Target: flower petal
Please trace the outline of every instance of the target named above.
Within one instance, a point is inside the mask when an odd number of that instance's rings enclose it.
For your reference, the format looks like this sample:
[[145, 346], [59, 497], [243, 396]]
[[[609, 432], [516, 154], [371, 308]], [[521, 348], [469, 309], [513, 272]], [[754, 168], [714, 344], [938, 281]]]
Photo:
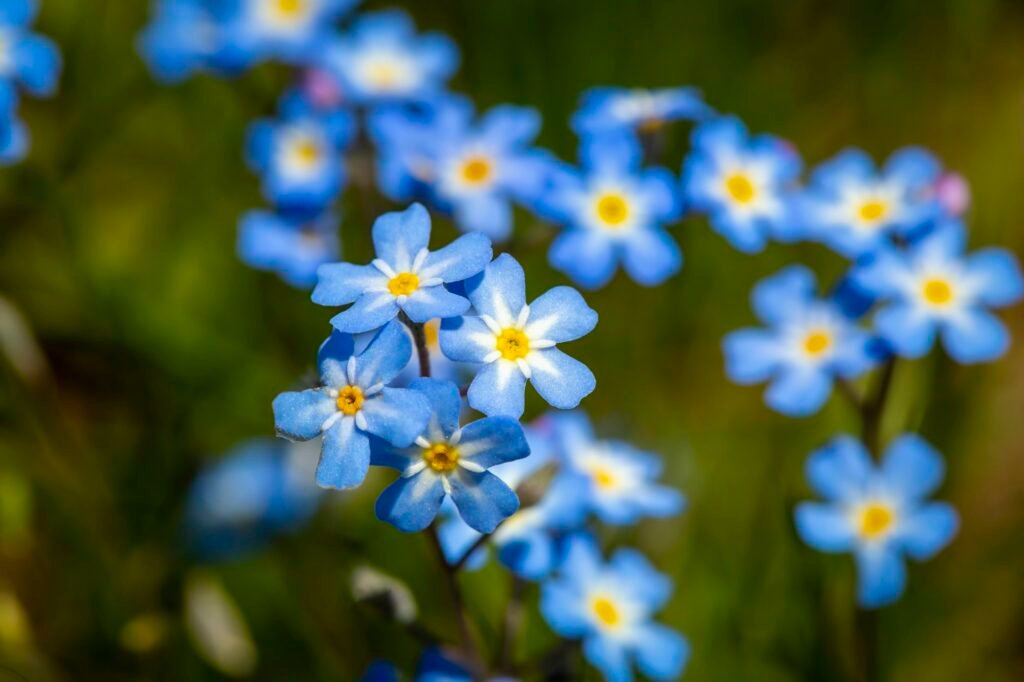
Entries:
[[483, 272], [466, 280], [466, 291], [478, 314], [490, 316], [503, 326], [512, 325], [526, 301], [525, 296], [525, 275], [521, 266], [513, 257], [507, 254], [501, 254], [485, 268]]
[[331, 324], [337, 330], [348, 333], [361, 333], [375, 330], [386, 324], [397, 316], [399, 309], [394, 296], [387, 292], [363, 293], [352, 306], [334, 316], [331, 320]]
[[856, 554], [858, 569], [858, 600], [862, 607], [875, 608], [894, 602], [904, 591], [906, 579], [906, 570], [904, 562], [896, 548], [884, 544], [861, 547]]
[[407, 532], [415, 532], [423, 530], [431, 524], [437, 515], [445, 495], [441, 477], [429, 472], [425, 471], [408, 478], [399, 477], [381, 493], [376, 502], [375, 509], [378, 518], [391, 524], [400, 530]]
[[940, 484], [944, 476], [945, 467], [941, 455], [922, 438], [914, 434], [905, 434], [893, 441], [886, 450], [881, 466], [881, 474], [888, 490], [894, 495], [906, 500], [918, 500], [933, 492]]
[[644, 286], [656, 286], [678, 272], [682, 268], [683, 260], [682, 252], [676, 242], [664, 229], [638, 229], [624, 242], [625, 248], [623, 266], [632, 278], [638, 283]]
[[469, 300], [462, 296], [457, 295], [449, 291], [443, 286], [423, 287], [412, 293], [401, 307], [413, 322], [422, 323], [437, 318], [445, 319], [459, 316], [466, 312], [470, 306]]
[[369, 438], [355, 427], [354, 418], [342, 418], [324, 434], [322, 449], [316, 473], [316, 483], [322, 487], [342, 489], [349, 489], [361, 485], [369, 471], [370, 455]]
[[384, 388], [379, 395], [366, 401], [361, 411], [367, 422], [366, 431], [380, 437], [397, 447], [408, 447], [415, 438], [423, 433], [430, 419], [431, 413], [429, 402], [422, 393], [410, 389], [394, 388]]
[[806, 309], [807, 302], [814, 299], [816, 288], [816, 278], [810, 270], [803, 266], [790, 266], [772, 276], [762, 280], [754, 287], [751, 296], [751, 301], [754, 311], [763, 322], [774, 325], [785, 322]]
[[835, 506], [809, 502], [804, 502], [797, 506], [794, 514], [797, 533], [806, 544], [822, 552], [843, 552], [850, 551], [856, 538], [855, 530], [846, 511]]
[[920, 307], [901, 303], [893, 303], [878, 311], [874, 319], [874, 324], [878, 333], [893, 349], [899, 355], [912, 358], [920, 357], [926, 354], [934, 344], [937, 328], [934, 319]]
[[409, 271], [416, 255], [429, 244], [431, 225], [430, 217], [426, 209], [419, 203], [413, 203], [405, 211], [386, 213], [375, 220], [372, 232], [376, 255], [398, 272]]
[[774, 409], [789, 416], [806, 416], [817, 412], [830, 396], [832, 389], [832, 378], [824, 369], [815, 367], [785, 367], [765, 392], [765, 402]]
[[567, 229], [552, 242], [548, 255], [551, 265], [565, 274], [578, 284], [588, 289], [597, 289], [605, 285], [614, 275], [618, 261], [614, 245], [608, 237], [592, 230], [582, 229]]
[[317, 362], [322, 382], [327, 386], [337, 388], [348, 384], [345, 368], [348, 360], [354, 351], [354, 341], [353, 336], [333, 329], [331, 335], [326, 339], [318, 350]]
[[[421, 378], [413, 381], [409, 384], [409, 389], [422, 393], [426, 398], [431, 410], [431, 415], [425, 431], [429, 439], [435, 439], [439, 437], [448, 438], [458, 429], [462, 403], [458, 388], [453, 382], [427, 378]], [[465, 435], [460, 442], [460, 452], [465, 441]]]
[[278, 434], [292, 440], [302, 441], [314, 438], [321, 434], [321, 427], [326, 419], [336, 412], [337, 408], [334, 400], [325, 392], [319, 389], [310, 389], [299, 392], [287, 392], [279, 394], [273, 401], [273, 411], [275, 419], [275, 427]]
[[385, 287], [388, 278], [372, 265], [361, 266], [348, 263], [329, 263], [320, 266], [317, 270], [317, 283], [311, 297], [314, 303], [326, 306], [339, 306], [354, 302], [369, 289]]
[[943, 344], [949, 355], [958, 362], [967, 364], [990, 361], [999, 358], [1007, 352], [1010, 346], [1010, 334], [1000, 320], [989, 312], [979, 309], [965, 311], [944, 324], [942, 334]]
[[1024, 294], [1024, 277], [1022, 277], [1020, 266], [1015, 256], [1005, 249], [988, 248], [974, 252], [966, 259], [965, 272], [976, 292], [977, 300], [986, 305], [996, 307], [1008, 306], [1020, 300]]
[[451, 495], [461, 517], [470, 527], [482, 533], [490, 533], [503, 521], [519, 508], [519, 500], [515, 492], [496, 476], [488, 472], [473, 472], [460, 468], [449, 478], [452, 490]]
[[507, 416], [519, 419], [524, 411], [524, 398], [526, 379], [516, 364], [505, 360], [498, 360], [484, 366], [478, 373], [470, 385], [467, 397], [470, 406], [488, 416]]
[[912, 558], [919, 560], [926, 560], [932, 557], [949, 543], [958, 531], [959, 525], [959, 517], [955, 509], [949, 504], [939, 502], [926, 505], [901, 518], [896, 531], [895, 540]]
[[481, 272], [492, 259], [492, 247], [490, 239], [482, 234], [477, 233], [463, 235], [448, 245], [429, 254], [418, 272], [421, 279], [439, 278], [445, 282], [452, 282], [466, 279]]
[[530, 352], [526, 359], [531, 371], [531, 382], [539, 393], [549, 404], [560, 409], [571, 409], [579, 405], [580, 401], [596, 388], [596, 379], [587, 366], [556, 348], [549, 348]]
[[587, 305], [581, 294], [573, 288], [565, 286], [559, 286], [551, 289], [530, 303], [530, 316], [524, 331], [529, 338], [551, 340], [559, 343], [578, 339], [593, 330], [598, 320], [598, 314]]
[[862, 444], [852, 436], [839, 436], [812, 454], [808, 459], [806, 465], [806, 476], [811, 487], [818, 493], [827, 499], [839, 501], [855, 501], [864, 495], [874, 474], [874, 469], [870, 456]]
[[682, 674], [690, 655], [690, 646], [686, 638], [676, 631], [656, 623], [647, 623], [642, 626], [634, 641], [635, 654], [638, 668], [645, 675], [655, 680], [675, 680]]
[[[464, 426], [458, 446], [460, 457], [471, 461], [487, 469], [501, 463], [522, 459], [531, 453], [522, 427], [516, 419], [498, 416], [481, 419]], [[456, 389], [455, 397], [457, 401], [458, 394]], [[456, 424], [458, 414], [456, 411]]]
[[783, 358], [780, 342], [774, 333], [769, 330], [749, 328], [730, 333], [723, 341], [723, 349], [727, 374], [732, 381], [741, 384], [751, 384], [765, 381], [778, 371]]
[[494, 334], [480, 318], [471, 316], [466, 317], [443, 319], [439, 335], [440, 347], [445, 356], [449, 359], [456, 362], [483, 362], [486, 357], [496, 350], [496, 339]]
[[389, 383], [409, 362], [412, 356], [412, 343], [402, 324], [396, 321], [392, 321], [378, 331], [365, 349], [356, 358], [356, 382], [363, 387], [369, 387], [379, 383]]
[[585, 659], [602, 673], [606, 682], [632, 682], [633, 678], [625, 648], [622, 643], [609, 637], [598, 636], [591, 636], [584, 640], [583, 652]]

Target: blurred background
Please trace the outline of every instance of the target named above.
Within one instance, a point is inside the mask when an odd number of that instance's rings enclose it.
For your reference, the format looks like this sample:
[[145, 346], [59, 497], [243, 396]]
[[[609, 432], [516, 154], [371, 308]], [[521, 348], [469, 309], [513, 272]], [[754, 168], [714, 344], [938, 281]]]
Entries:
[[[413, 636], [397, 635], [379, 611], [354, 600], [351, 580], [371, 566], [409, 584], [427, 626], [455, 632], [426, 539], [405, 536], [373, 518], [372, 501], [388, 476], [375, 475], [356, 493], [332, 493], [309, 525], [239, 559], [205, 563], [183, 548], [184, 493], [199, 470], [245, 439], [274, 435], [270, 403], [278, 392], [312, 380], [315, 348], [327, 334], [330, 313], [270, 274], [245, 268], [235, 253], [237, 217], [264, 202], [241, 157], [245, 126], [269, 113], [290, 78], [285, 66], [262, 66], [235, 80], [200, 75], [175, 88], [157, 85], [137, 55], [134, 42], [151, 9], [144, 0], [43, 0], [38, 30], [59, 42], [66, 66], [57, 98], [22, 103], [34, 144], [26, 162], [0, 171], [0, 671], [0, 680], [216, 680], [231, 676], [260, 680], [352, 680], [376, 657], [412, 666], [422, 646]], [[507, 101], [539, 108], [546, 121], [539, 142], [569, 160], [576, 154], [568, 119], [582, 90], [595, 85], [698, 86], [713, 107], [794, 142], [810, 166], [852, 144], [881, 159], [905, 143], [926, 145], [970, 182], [974, 199], [967, 217], [973, 246], [996, 244], [1024, 252], [1024, 69], [1024, 4], [989, 0], [763, 3], [752, 0], [688, 3], [647, 0], [412, 0], [363, 6], [405, 6], [420, 27], [447, 32], [461, 47], [464, 62], [452, 85], [484, 108]], [[801, 544], [791, 526], [792, 505], [810, 495], [801, 472], [807, 453], [837, 433], [858, 429], [856, 417], [838, 395], [818, 417], [795, 421], [767, 410], [757, 388], [740, 388], [726, 380], [719, 344], [724, 333], [753, 322], [747, 299], [753, 282], [794, 261], [809, 263], [827, 282], [841, 270], [840, 260], [818, 245], [774, 246], [757, 257], [739, 254], [698, 219], [673, 228], [687, 255], [684, 272], [657, 289], [643, 289], [623, 277], [587, 299], [602, 317], [598, 330], [571, 349], [596, 372], [599, 388], [583, 404], [604, 435], [622, 437], [665, 456], [668, 481], [689, 495], [689, 510], [679, 519], [646, 522], [609, 540], [638, 546], [677, 581], [664, 621], [686, 633], [695, 647], [686, 680], [848, 680], [857, 676], [853, 564], [848, 556], [822, 556]], [[883, 436], [917, 430], [947, 456], [948, 479], [939, 494], [960, 509], [963, 528], [953, 544], [930, 563], [911, 566], [908, 593], [878, 616], [879, 664], [885, 680], [1024, 680], [1024, 479], [1024, 317], [1018, 307], [1005, 315], [1019, 341], [1007, 358], [988, 366], [960, 367], [938, 356], [899, 365]], [[341, 206], [344, 259], [367, 262], [372, 208], [351, 187]], [[492, 566], [465, 579], [484, 624], [497, 624], [508, 586], [505, 574]], [[546, 264], [546, 234], [539, 246], [515, 251], [526, 267], [531, 298], [565, 279]], [[552, 637], [534, 610], [530, 612], [524, 651], [540, 651]], [[676, 129], [664, 158], [676, 173], [686, 150], [686, 127]], [[516, 234], [543, 232], [524, 212]], [[438, 218], [438, 242], [456, 233]]]

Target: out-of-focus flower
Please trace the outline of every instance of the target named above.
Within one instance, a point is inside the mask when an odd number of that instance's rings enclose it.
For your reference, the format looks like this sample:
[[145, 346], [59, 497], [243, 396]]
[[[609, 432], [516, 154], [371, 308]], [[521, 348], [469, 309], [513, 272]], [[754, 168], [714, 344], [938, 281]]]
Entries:
[[1004, 249], [988, 248], [965, 255], [966, 234], [961, 223], [947, 220], [920, 240], [905, 248], [885, 247], [857, 266], [852, 275], [857, 286], [884, 303], [873, 319], [877, 332], [900, 356], [921, 357], [931, 349], [939, 335], [948, 354], [960, 363], [985, 362], [1001, 356], [1009, 348], [1010, 340], [1008, 329], [988, 309], [1008, 306], [1020, 300], [1024, 294], [1024, 283], [1018, 262], [1012, 254]]
[[447, 81], [457, 69], [459, 61], [458, 50], [449, 38], [437, 33], [416, 34], [413, 22], [403, 11], [385, 11], [362, 15], [352, 25], [346, 34], [337, 38], [327, 47], [318, 65], [333, 72], [340, 80], [347, 100], [360, 104], [374, 104], [424, 99], [443, 90]]
[[738, 250], [750, 253], [762, 250], [770, 238], [791, 241], [800, 236], [793, 209], [797, 181], [802, 164], [799, 156], [791, 145], [780, 139], [767, 135], [750, 136], [742, 122], [733, 117], [723, 117], [701, 124], [692, 134], [693, 150], [684, 162], [683, 171], [684, 199], [689, 207], [708, 216], [712, 228], [723, 236]]
[[603, 561], [596, 543], [590, 538], [582, 535], [571, 538], [557, 576], [543, 584], [541, 595], [541, 612], [552, 629], [562, 637], [583, 640], [584, 657], [609, 680], [626, 681], [633, 679], [633, 664], [646, 676], [656, 680], [675, 679], [681, 674], [689, 656], [689, 643], [678, 632], [652, 621], [653, 615], [665, 605], [671, 596], [672, 584], [667, 577], [657, 572], [638, 551], [621, 548], [607, 563]]
[[408, 447], [425, 428], [431, 413], [428, 401], [421, 392], [387, 386], [410, 360], [412, 345], [401, 324], [395, 320], [382, 328], [360, 353], [355, 354], [352, 336], [335, 331], [321, 347], [317, 357], [323, 386], [299, 392], [285, 392], [274, 398], [273, 407], [278, 434], [291, 440], [304, 441], [323, 435], [321, 455], [316, 474], [316, 482], [322, 486], [342, 489], [358, 487], [365, 479], [370, 463], [370, 436], [376, 436], [398, 447]]
[[330, 214], [324, 214], [312, 220], [290, 215], [263, 211], [251, 211], [243, 216], [239, 224], [238, 241], [238, 252], [241, 259], [251, 267], [278, 273], [283, 280], [295, 287], [310, 288], [316, 283], [318, 266], [337, 260], [340, 255], [337, 218]]
[[727, 373], [732, 380], [743, 385], [770, 381], [764, 401], [775, 410], [791, 416], [806, 416], [819, 410], [829, 397], [836, 379], [852, 379], [869, 370], [884, 353], [875, 339], [848, 317], [835, 301], [817, 299], [815, 274], [803, 266], [792, 266], [756, 284], [751, 297], [754, 312], [769, 328], [747, 328], [728, 334], [723, 343]]
[[697, 89], [690, 87], [679, 87], [654, 89], [609, 87], [597, 87], [584, 92], [577, 111], [572, 118], [572, 127], [578, 135], [584, 136], [624, 131], [646, 133], [657, 131], [667, 124], [679, 120], [700, 120], [713, 113]]
[[198, 71], [211, 70], [232, 75], [246, 68], [253, 57], [233, 36], [224, 11], [205, 0], [157, 0], [150, 22], [138, 37], [138, 49], [156, 78], [167, 83], [180, 82]]
[[291, 62], [308, 62], [320, 54], [333, 34], [333, 23], [357, 4], [359, 0], [245, 0], [237, 5], [230, 25], [239, 33], [239, 40], [260, 59], [277, 58]]
[[597, 324], [597, 313], [590, 308], [577, 291], [569, 287], [555, 287], [526, 305], [525, 273], [519, 263], [507, 254], [501, 254], [480, 273], [465, 281], [465, 288], [475, 315], [443, 320], [440, 339], [443, 352], [452, 360], [484, 364], [469, 386], [468, 399], [470, 406], [490, 416], [502, 415], [519, 418], [524, 410], [525, 385], [529, 380], [548, 403], [561, 409], [573, 408], [596, 387], [596, 379], [587, 367], [556, 348], [556, 344], [577, 339], [589, 333]]
[[364, 332], [380, 327], [403, 312], [414, 322], [422, 323], [434, 318], [445, 318], [460, 315], [469, 309], [469, 300], [448, 290], [444, 284], [460, 281], [479, 273], [492, 258], [491, 240], [480, 234], [464, 235], [445, 247], [433, 252], [428, 250], [431, 227], [430, 216], [422, 205], [414, 204], [404, 211], [388, 213], [378, 218], [373, 227], [373, 240], [377, 257], [371, 264], [362, 266], [346, 263], [328, 264], [320, 267], [312, 299], [317, 304], [329, 306], [352, 305], [332, 318], [331, 323], [337, 330], [354, 333]]
[[917, 435], [903, 435], [890, 445], [879, 465], [875, 466], [865, 448], [852, 437], [841, 436], [811, 455], [806, 464], [807, 479], [814, 490], [826, 499], [826, 503], [805, 502], [798, 505], [795, 514], [797, 532], [807, 544], [823, 552], [853, 552], [857, 561], [859, 581], [858, 594], [862, 607], [878, 607], [895, 601], [904, 591], [906, 576], [903, 554], [920, 561], [929, 559], [948, 544], [958, 529], [959, 522], [957, 512], [947, 503], [925, 501], [940, 484], [944, 475], [944, 465], [940, 455]]
[[868, 155], [858, 149], [849, 149], [817, 167], [811, 175], [810, 185], [801, 200], [801, 220], [807, 237], [824, 243], [843, 256], [854, 258], [889, 243], [894, 235], [909, 236], [937, 215], [939, 207], [930, 188], [939, 175], [940, 165], [933, 155], [923, 149], [910, 147], [897, 151], [890, 157], [881, 171], [876, 170], [874, 163]]
[[541, 213], [566, 228], [552, 244], [548, 254], [551, 264], [585, 288], [599, 288], [610, 280], [620, 263], [634, 280], [645, 286], [658, 285], [682, 267], [682, 254], [678, 246], [662, 227], [679, 219], [681, 205], [676, 180], [666, 168], [641, 169], [642, 152], [636, 138], [621, 134], [607, 134], [584, 139], [580, 147], [581, 171], [558, 164], [551, 172], [550, 188], [542, 194]]

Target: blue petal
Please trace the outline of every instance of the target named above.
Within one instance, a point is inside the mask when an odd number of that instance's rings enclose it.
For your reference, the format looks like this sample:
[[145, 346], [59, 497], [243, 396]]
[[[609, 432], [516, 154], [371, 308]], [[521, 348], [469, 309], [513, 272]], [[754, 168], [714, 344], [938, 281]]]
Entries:
[[492, 259], [492, 247], [490, 239], [481, 234], [466, 234], [444, 247], [430, 253], [419, 270], [420, 278], [427, 279], [437, 277], [447, 283], [466, 279], [481, 272]]
[[426, 209], [419, 203], [414, 203], [404, 211], [387, 213], [377, 218], [372, 229], [373, 241], [377, 257], [383, 260], [398, 272], [408, 271], [417, 254], [428, 246], [431, 229], [430, 217]]
[[[453, 516], [438, 528], [439, 537], [446, 560], [449, 564], [453, 564], [460, 560], [479, 539], [482, 535], [470, 527], [457, 516]], [[488, 558], [488, 551], [486, 546], [481, 546], [467, 559], [464, 565], [464, 570], [477, 570], [485, 564]]]
[[312, 301], [317, 304], [327, 306], [339, 306], [354, 302], [370, 288], [385, 286], [388, 278], [372, 265], [361, 266], [348, 263], [328, 263], [320, 266], [317, 270], [317, 283], [312, 295]]
[[879, 334], [893, 349], [899, 355], [911, 358], [917, 358], [926, 354], [934, 344], [937, 328], [934, 319], [919, 307], [901, 303], [892, 303], [878, 312], [874, 319], [874, 325]]
[[640, 190], [646, 204], [646, 209], [654, 221], [658, 223], [670, 223], [678, 220], [682, 207], [682, 202], [676, 178], [671, 172], [663, 168], [653, 168], [644, 172], [640, 180]]
[[603, 674], [606, 682], [632, 682], [633, 678], [624, 646], [620, 642], [609, 637], [592, 636], [585, 639], [583, 648], [584, 658]]
[[476, 363], [483, 362], [484, 358], [496, 349], [494, 334], [479, 317], [462, 317], [446, 319], [442, 321], [439, 339], [441, 350], [448, 359], [457, 362], [471, 362]]
[[761, 280], [754, 288], [751, 295], [751, 303], [755, 312], [762, 321], [772, 325], [784, 323], [807, 309], [807, 303], [815, 298], [816, 278], [808, 268], [801, 266], [790, 266], [770, 277]]
[[760, 329], [743, 329], [731, 333], [724, 338], [723, 345], [727, 374], [731, 380], [740, 384], [752, 384], [767, 380], [779, 370], [781, 360], [780, 343], [772, 332]]
[[247, 128], [244, 148], [247, 163], [254, 171], [261, 172], [265, 171], [270, 161], [274, 144], [275, 130], [274, 124], [268, 120], [258, 120]]
[[526, 358], [531, 370], [531, 382], [541, 397], [551, 405], [560, 409], [571, 409], [579, 405], [580, 401], [596, 388], [596, 379], [587, 366], [556, 348], [549, 348], [531, 352]]
[[513, 226], [513, 218], [511, 205], [507, 198], [492, 192], [475, 194], [459, 200], [454, 210], [455, 221], [460, 229], [467, 232], [479, 233], [496, 241], [506, 241], [511, 234]]
[[807, 502], [799, 504], [795, 511], [795, 522], [797, 533], [805, 543], [815, 549], [825, 552], [845, 552], [852, 549], [856, 536], [855, 529], [849, 519], [848, 512], [836, 506]]
[[875, 176], [875, 166], [871, 157], [861, 150], [853, 148], [847, 148], [828, 161], [818, 166], [811, 174], [811, 183], [822, 188], [834, 191], [852, 182], [860, 182]]
[[905, 434], [893, 441], [886, 450], [881, 466], [881, 475], [889, 491], [905, 500], [918, 500], [932, 493], [940, 484], [944, 476], [945, 467], [941, 455], [922, 438], [914, 434]]
[[550, 574], [554, 567], [556, 556], [554, 548], [554, 539], [543, 529], [538, 529], [534, 532], [520, 534], [511, 539], [502, 541], [498, 549], [498, 558], [500, 562], [518, 576], [528, 580], [539, 580]]
[[[487, 469], [500, 464], [524, 458], [531, 453], [522, 427], [516, 419], [498, 416], [485, 418], [471, 423], [463, 427], [458, 447], [460, 456]], [[458, 399], [457, 388], [454, 396]]]
[[322, 382], [327, 386], [334, 388], [338, 388], [348, 384], [346, 373], [346, 363], [354, 351], [354, 340], [351, 335], [333, 330], [331, 334], [318, 349], [317, 362]]
[[887, 179], [903, 183], [909, 191], [913, 192], [933, 183], [938, 178], [941, 168], [939, 162], [931, 153], [921, 147], [906, 147], [893, 153], [886, 162], [884, 171]]
[[639, 670], [647, 676], [655, 680], [676, 680], [682, 673], [690, 656], [690, 647], [685, 637], [673, 630], [658, 624], [650, 623], [642, 626], [635, 640], [635, 654]]
[[583, 612], [584, 597], [580, 593], [581, 586], [574, 584], [572, 580], [564, 578], [557, 578], [546, 582], [541, 587], [540, 608], [545, 620], [554, 632], [564, 638], [578, 638], [587, 633], [592, 627], [589, 614]]
[[541, 117], [535, 109], [525, 107], [508, 105], [500, 105], [489, 110], [482, 118], [479, 127], [481, 137], [504, 148], [527, 144], [533, 140], [539, 132], [541, 125]]
[[589, 307], [580, 293], [571, 287], [561, 286], [550, 289], [530, 304], [530, 314], [524, 331], [530, 339], [546, 339], [560, 343], [574, 340], [582, 337], [594, 329], [598, 321], [598, 314]]
[[60, 52], [52, 41], [35, 35], [29, 35], [21, 38], [14, 49], [14, 59], [18, 76], [26, 90], [38, 96], [48, 96], [53, 94], [57, 87], [61, 64]]
[[462, 403], [458, 387], [453, 382], [427, 378], [422, 378], [412, 381], [409, 385], [409, 389], [422, 393], [426, 398], [430, 406], [431, 416], [425, 432], [432, 437], [438, 433], [442, 434], [445, 438], [449, 437], [458, 429]]
[[677, 515], [685, 508], [686, 499], [679, 491], [669, 487], [652, 485], [645, 490], [643, 496], [638, 500], [639, 506], [645, 515], [658, 518], [665, 518]]
[[445, 495], [441, 477], [427, 471], [407, 478], [400, 477], [385, 489], [377, 499], [375, 510], [378, 517], [405, 532], [415, 532], [423, 530], [431, 524], [437, 515]]
[[405, 447], [411, 444], [415, 438], [423, 433], [430, 419], [431, 411], [429, 403], [422, 393], [410, 389], [394, 388], [383, 388], [379, 397], [372, 397], [364, 403], [361, 411], [367, 422], [367, 431], [382, 438], [397, 447]]
[[896, 540], [908, 555], [918, 560], [928, 560], [946, 546], [957, 533], [959, 526], [959, 517], [954, 508], [946, 503], [931, 503], [913, 511], [901, 518], [896, 533]]
[[549, 261], [553, 267], [563, 272], [578, 284], [589, 289], [596, 289], [605, 285], [614, 275], [618, 262], [614, 245], [610, 238], [593, 230], [585, 229], [567, 229], [552, 242], [548, 255]]
[[1003, 249], [989, 248], [974, 252], [966, 259], [965, 274], [977, 288], [976, 298], [986, 306], [1001, 307], [1010, 305], [1020, 300], [1024, 294], [1024, 282], [1018, 261], [1012, 253]]
[[566, 540], [564, 557], [559, 569], [561, 576], [579, 586], [591, 583], [602, 574], [602, 559], [596, 540], [590, 535], [582, 533], [575, 533]]
[[657, 571], [641, 553], [632, 549], [618, 549], [607, 566], [614, 573], [614, 584], [632, 599], [653, 611], [661, 609], [669, 600], [673, 587], [670, 579]]
[[38, 0], [5, 0], [0, 6], [0, 24], [7, 26], [26, 26], [32, 22], [36, 16], [38, 9]]
[[376, 330], [395, 318], [400, 310], [394, 296], [387, 292], [375, 292], [361, 295], [352, 306], [334, 316], [331, 320], [331, 324], [339, 331], [356, 334]]
[[292, 440], [304, 441], [317, 437], [321, 432], [321, 427], [326, 419], [336, 412], [337, 408], [334, 400], [323, 391], [316, 388], [299, 392], [287, 392], [279, 394], [273, 401], [273, 409], [276, 430], [281, 435]]
[[722, 116], [704, 123], [695, 128], [691, 135], [691, 141], [694, 148], [709, 151], [716, 155], [723, 151], [730, 152], [745, 145], [747, 134], [746, 126], [737, 118], [733, 116]]
[[465, 283], [467, 294], [478, 314], [490, 316], [501, 324], [515, 319], [525, 303], [525, 275], [521, 266], [513, 257], [507, 254], [501, 254], [479, 274], [467, 279]]
[[824, 369], [812, 367], [788, 367], [783, 369], [765, 392], [765, 402], [774, 409], [789, 416], [806, 416], [817, 412], [827, 400], [832, 390], [832, 378]]
[[633, 232], [625, 242], [625, 250], [623, 258], [623, 267], [636, 282], [644, 286], [655, 286], [663, 282], [681, 269], [683, 261], [682, 253], [675, 241], [665, 230], [653, 229], [639, 229]]
[[500, 478], [489, 472], [473, 472], [460, 468], [449, 478], [452, 490], [451, 494], [462, 518], [470, 527], [482, 533], [490, 533], [503, 521], [519, 509], [519, 498]]
[[961, 363], [974, 363], [990, 361], [1000, 357], [1006, 353], [1010, 346], [1010, 336], [1006, 328], [998, 318], [988, 312], [978, 309], [964, 311], [960, 315], [945, 322], [942, 334], [943, 345], [951, 357]]
[[408, 364], [412, 354], [412, 343], [402, 324], [393, 320], [381, 329], [357, 358], [356, 364], [357, 384], [363, 387], [369, 387], [379, 383], [389, 383]]
[[839, 436], [810, 456], [806, 465], [806, 476], [812, 488], [825, 498], [838, 501], [856, 501], [862, 496], [869, 485], [873, 475], [874, 469], [870, 455], [859, 441], [850, 436]]
[[903, 592], [906, 580], [906, 569], [903, 559], [894, 548], [882, 544], [861, 548], [856, 554], [858, 569], [858, 600], [862, 607], [875, 608], [894, 602]]
[[322, 487], [342, 489], [354, 488], [362, 484], [369, 470], [370, 458], [369, 438], [355, 427], [354, 418], [344, 417], [328, 430], [324, 435], [320, 459], [316, 473], [316, 483]]
[[470, 406], [488, 416], [507, 416], [519, 419], [524, 411], [524, 399], [526, 379], [516, 364], [502, 360], [498, 360], [483, 367], [470, 384], [467, 396]]
[[581, 143], [579, 149], [581, 165], [590, 171], [592, 175], [620, 175], [629, 173], [638, 167], [643, 158], [643, 151], [636, 137], [629, 133], [615, 131], [586, 137]]
[[470, 306], [469, 300], [462, 296], [449, 292], [443, 285], [420, 288], [409, 296], [401, 307], [413, 322], [423, 323], [436, 318], [444, 319], [459, 316], [466, 312]]

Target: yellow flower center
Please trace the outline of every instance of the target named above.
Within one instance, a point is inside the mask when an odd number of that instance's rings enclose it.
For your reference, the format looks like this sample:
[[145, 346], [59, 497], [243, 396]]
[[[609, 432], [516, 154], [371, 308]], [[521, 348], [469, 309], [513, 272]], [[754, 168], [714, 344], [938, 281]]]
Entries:
[[592, 473], [593, 479], [598, 486], [598, 487], [607, 489], [613, 487], [616, 481], [615, 476], [608, 469], [602, 468], [596, 468]]
[[365, 400], [361, 387], [349, 385], [340, 389], [336, 402], [337, 407], [343, 414], [351, 416], [358, 412], [361, 408]]
[[296, 158], [301, 165], [308, 167], [315, 165], [320, 160], [320, 147], [312, 140], [308, 139], [304, 139], [295, 145], [294, 152]]
[[940, 278], [933, 278], [926, 281], [922, 287], [922, 295], [928, 303], [939, 306], [948, 304], [953, 298], [953, 291], [951, 286], [948, 281]]
[[599, 621], [605, 625], [610, 626], [614, 626], [618, 624], [620, 620], [620, 615], [618, 610], [615, 606], [609, 599], [602, 597], [598, 597], [593, 600], [592, 605], [593, 610]]
[[388, 284], [388, 288], [391, 294], [395, 296], [406, 296], [415, 292], [419, 287], [419, 278], [415, 273], [407, 272], [402, 272], [389, 280]]
[[394, 88], [398, 85], [400, 78], [400, 72], [398, 67], [389, 61], [378, 61], [369, 66], [369, 79], [372, 84], [379, 89], [384, 90], [389, 90]]
[[462, 179], [469, 184], [481, 184], [488, 180], [492, 174], [492, 166], [488, 159], [478, 156], [474, 156], [467, 159], [463, 164], [461, 168]]
[[618, 194], [610, 193], [601, 196], [598, 200], [596, 206], [596, 211], [598, 216], [607, 226], [614, 227], [620, 226], [628, 219], [630, 212], [629, 206], [625, 198]]
[[858, 212], [860, 218], [867, 222], [878, 222], [887, 214], [887, 207], [884, 202], [877, 200], [870, 200], [861, 205]]
[[293, 17], [303, 12], [305, 8], [306, 0], [276, 0], [276, 8], [279, 13], [286, 17]]
[[870, 539], [876, 538], [887, 531], [893, 524], [895, 516], [892, 510], [888, 507], [879, 503], [870, 503], [863, 508], [860, 513], [860, 536]]
[[808, 355], [817, 356], [825, 352], [831, 346], [832, 342], [831, 336], [827, 332], [821, 331], [813, 331], [806, 335], [803, 341], [803, 346], [804, 350]]
[[528, 337], [520, 330], [513, 328], [507, 328], [498, 335], [496, 341], [496, 347], [504, 359], [514, 361], [523, 358], [528, 354], [530, 349]]
[[429, 468], [438, 473], [446, 473], [452, 471], [457, 466], [459, 458], [458, 450], [454, 447], [445, 443], [438, 443], [423, 449], [423, 458]]
[[750, 202], [755, 198], [756, 192], [754, 185], [747, 176], [741, 173], [737, 173], [729, 176], [725, 182], [726, 190], [731, 198], [738, 203], [745, 204]]

